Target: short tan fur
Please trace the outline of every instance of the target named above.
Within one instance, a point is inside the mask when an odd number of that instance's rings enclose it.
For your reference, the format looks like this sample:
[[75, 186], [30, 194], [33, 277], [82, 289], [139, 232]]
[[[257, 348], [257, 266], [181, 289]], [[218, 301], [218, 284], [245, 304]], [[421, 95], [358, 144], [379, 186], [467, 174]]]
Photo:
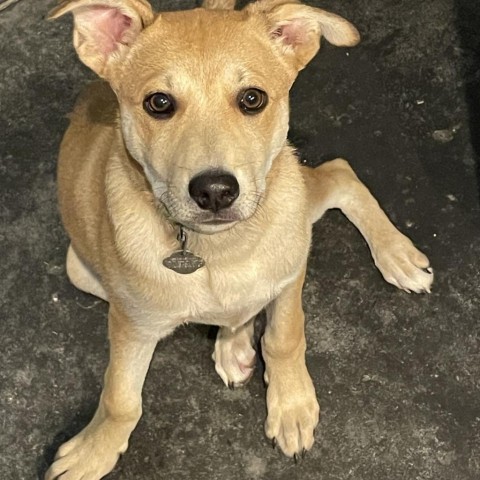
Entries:
[[[311, 238], [311, 226], [327, 209], [340, 208], [364, 235], [376, 264], [387, 281], [406, 291], [429, 292], [433, 277], [427, 258], [393, 226], [370, 193], [344, 160], [337, 159], [313, 169], [301, 166], [287, 139], [290, 88], [297, 75], [318, 52], [321, 37], [337, 46], [353, 46], [360, 40], [356, 28], [343, 18], [299, 3], [282, 0], [261, 0], [235, 12], [233, 0], [206, 0], [202, 9], [156, 14], [146, 0], [76, 0], [62, 3], [50, 15], [55, 18], [69, 12], [74, 16], [74, 45], [81, 60], [104, 79], [89, 86], [78, 101], [61, 147], [58, 174], [59, 201], [63, 220], [71, 241], [67, 257], [67, 274], [74, 285], [109, 302], [110, 360], [97, 412], [83, 431], [61, 446], [45, 479], [98, 480], [111, 471], [141, 416], [141, 389], [157, 342], [186, 321], [220, 325], [213, 356], [217, 372], [226, 385], [240, 387], [251, 377], [255, 361], [252, 318], [266, 307], [267, 325], [261, 344], [266, 365], [267, 405], [266, 433], [288, 457], [296, 456], [312, 448], [320, 408], [305, 363], [304, 317], [301, 296]], [[163, 266], [163, 260], [180, 248], [177, 236], [181, 225], [186, 233], [189, 250], [205, 260], [205, 266], [185, 276]]]

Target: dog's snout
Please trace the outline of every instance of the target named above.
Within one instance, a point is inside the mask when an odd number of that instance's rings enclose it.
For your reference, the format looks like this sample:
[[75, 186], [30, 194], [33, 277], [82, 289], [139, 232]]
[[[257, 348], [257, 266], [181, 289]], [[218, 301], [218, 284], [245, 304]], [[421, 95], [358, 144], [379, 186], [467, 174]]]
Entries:
[[191, 197], [201, 209], [217, 212], [230, 206], [236, 199], [239, 195], [239, 185], [237, 179], [232, 175], [226, 172], [217, 170], [211, 170], [199, 174], [192, 179], [189, 184], [189, 193]]

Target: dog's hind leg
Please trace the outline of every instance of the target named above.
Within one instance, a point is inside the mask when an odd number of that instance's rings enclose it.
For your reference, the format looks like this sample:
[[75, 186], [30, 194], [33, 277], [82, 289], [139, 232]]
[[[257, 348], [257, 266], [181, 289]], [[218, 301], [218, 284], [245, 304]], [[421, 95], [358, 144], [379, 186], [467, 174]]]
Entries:
[[202, 5], [203, 8], [208, 9], [231, 10], [233, 10], [235, 6], [236, 0], [203, 0]]
[[82, 291], [98, 297], [108, 302], [107, 294], [100, 282], [98, 278], [78, 256], [71, 244], [70, 243], [67, 254], [66, 266], [67, 274], [72, 284]]
[[429, 292], [433, 279], [433, 272], [429, 265], [429, 259], [414, 246], [408, 238], [397, 230], [380, 207], [377, 201], [362, 182], [358, 178], [346, 161], [341, 158], [325, 163], [314, 169], [305, 167], [303, 171], [303, 175], [307, 188], [307, 195], [312, 223], [319, 219], [327, 209], [339, 208], [359, 230], [367, 242], [376, 265], [382, 274], [386, 281], [408, 292], [413, 291], [418, 293]]
[[215, 369], [226, 385], [230, 388], [240, 387], [246, 384], [250, 379], [254, 371], [256, 360], [256, 353], [253, 347], [254, 323], [254, 318], [242, 326], [234, 330], [227, 327], [220, 327], [217, 336], [214, 353], [212, 354], [212, 358], [215, 362]]

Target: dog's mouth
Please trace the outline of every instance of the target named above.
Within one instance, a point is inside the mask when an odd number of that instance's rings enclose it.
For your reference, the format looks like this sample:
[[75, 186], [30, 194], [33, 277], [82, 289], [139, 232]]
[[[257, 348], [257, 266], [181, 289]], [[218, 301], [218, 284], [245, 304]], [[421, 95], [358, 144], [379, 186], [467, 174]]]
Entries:
[[203, 222], [201, 222], [201, 225], [213, 225], [211, 226], [220, 225], [224, 225], [236, 222], [239, 220], [223, 219], [210, 219], [212, 220], [207, 220]]
[[232, 215], [225, 218], [219, 216], [205, 219], [199, 218], [187, 223], [188, 224], [184, 225], [191, 229], [200, 233], [212, 234], [221, 232], [227, 230], [231, 228], [236, 224], [244, 219], [239, 216]]
[[202, 233], [212, 234], [227, 230], [231, 228], [238, 223], [245, 220], [250, 216], [245, 216], [237, 211], [229, 211], [231, 212], [222, 211], [217, 213], [197, 212], [187, 209], [179, 209], [178, 204], [174, 205], [176, 208], [172, 208], [161, 201], [157, 200], [157, 206], [162, 210], [164, 215], [168, 218], [170, 222], [186, 227], [187, 229]]

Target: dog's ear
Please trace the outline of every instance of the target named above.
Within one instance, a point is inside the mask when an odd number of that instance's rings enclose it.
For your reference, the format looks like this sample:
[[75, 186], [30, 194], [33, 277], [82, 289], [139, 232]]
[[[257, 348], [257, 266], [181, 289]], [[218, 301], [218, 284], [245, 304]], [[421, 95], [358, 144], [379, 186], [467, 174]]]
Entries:
[[81, 60], [101, 77], [108, 79], [111, 64], [122, 57], [130, 47], [143, 28], [151, 24], [154, 19], [154, 14], [149, 3], [145, 0], [67, 0], [62, 3], [49, 14], [50, 20], [71, 12], [74, 17], [74, 27], [73, 42], [76, 50]]
[[256, 13], [263, 13], [266, 17], [270, 36], [281, 51], [292, 63], [297, 70], [303, 69], [319, 50], [321, 36], [325, 37], [328, 42], [337, 46], [354, 46], [359, 42], [360, 38], [359, 32], [350, 22], [339, 16], [320, 9], [307, 6], [294, 1], [282, 0], [261, 0], [251, 5], [250, 10]]

